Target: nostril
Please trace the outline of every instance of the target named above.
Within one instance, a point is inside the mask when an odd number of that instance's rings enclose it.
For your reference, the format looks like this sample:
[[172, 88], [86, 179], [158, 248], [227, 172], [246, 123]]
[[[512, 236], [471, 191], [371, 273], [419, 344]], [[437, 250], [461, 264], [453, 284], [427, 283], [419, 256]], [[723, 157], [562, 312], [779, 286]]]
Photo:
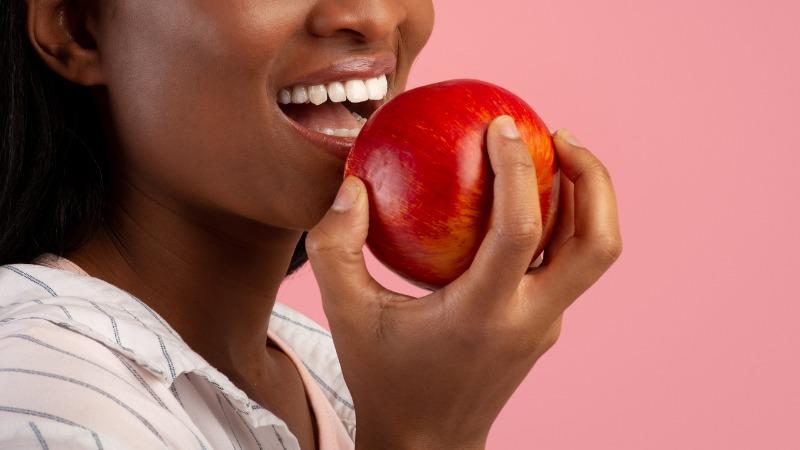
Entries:
[[336, 37], [363, 42], [371, 42], [387, 40], [396, 33], [400, 26], [406, 19], [407, 11], [395, 2], [377, 1], [361, 2], [357, 8], [349, 2], [343, 1], [319, 1], [308, 15], [307, 26], [309, 33], [316, 36], [329, 38]]

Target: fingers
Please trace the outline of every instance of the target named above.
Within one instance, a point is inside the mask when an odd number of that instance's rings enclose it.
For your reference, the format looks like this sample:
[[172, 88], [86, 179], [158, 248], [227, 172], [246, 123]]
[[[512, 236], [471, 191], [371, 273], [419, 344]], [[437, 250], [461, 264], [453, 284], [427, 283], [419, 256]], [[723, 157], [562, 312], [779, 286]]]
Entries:
[[460, 297], [467, 296], [484, 305], [491, 304], [492, 299], [509, 298], [517, 289], [520, 279], [527, 269], [542, 235], [542, 223], [535, 166], [527, 145], [519, 136], [510, 116], [501, 116], [490, 124], [487, 134], [487, 147], [492, 168], [495, 174], [493, 189], [493, 201], [488, 231], [469, 269], [446, 288]]
[[559, 186], [560, 191], [559, 196], [558, 214], [552, 236], [544, 251], [543, 265], [549, 264], [553, 257], [564, 243], [574, 235], [574, 185], [562, 171], [559, 176], [560, 177]]
[[570, 181], [574, 182], [575, 236], [584, 239], [599, 239], [616, 238], [621, 242], [616, 199], [610, 175], [603, 163], [588, 150], [578, 144], [572, 144], [568, 139], [575, 141], [573, 137], [564, 130], [559, 130], [554, 140], [557, 148], [561, 169]]
[[[528, 285], [533, 292], [527, 292], [528, 297], [555, 314], [559, 314], [592, 285], [614, 263], [621, 253], [622, 245], [616, 198], [610, 176], [603, 163], [588, 150], [580, 146], [569, 133], [559, 129], [554, 140], [561, 171], [574, 185], [573, 199], [574, 233], [558, 246], [554, 253], [548, 253], [549, 263], [528, 276], [534, 278]], [[569, 234], [569, 217], [563, 219], [560, 239]], [[565, 190], [564, 197], [571, 197]]]
[[363, 255], [363, 248], [368, 232], [369, 213], [366, 188], [361, 180], [351, 175], [341, 185], [335, 201], [320, 222], [308, 232], [305, 245], [313, 272], [319, 286], [326, 314], [355, 313], [360, 299], [372, 298], [380, 290], [380, 286], [368, 272]]

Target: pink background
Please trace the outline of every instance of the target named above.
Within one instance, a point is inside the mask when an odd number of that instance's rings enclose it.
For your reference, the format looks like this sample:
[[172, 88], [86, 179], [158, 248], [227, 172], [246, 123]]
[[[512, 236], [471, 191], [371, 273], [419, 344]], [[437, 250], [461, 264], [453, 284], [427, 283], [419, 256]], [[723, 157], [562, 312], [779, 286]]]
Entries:
[[[489, 449], [800, 449], [800, 303], [794, 283], [800, 279], [800, 211], [800, 122], [800, 5], [797, 1], [691, 0], [494, 0], [488, 1], [434, 0], [437, 14], [434, 35], [413, 69], [410, 87], [451, 78], [470, 77], [495, 82], [523, 96], [553, 129], [568, 127], [608, 166], [616, 185], [624, 240], [624, 254], [614, 267], [567, 312], [560, 342], [542, 358], [499, 417], [490, 436]], [[324, 323], [318, 292], [308, 266], [285, 283], [279, 298]], [[387, 287], [419, 294], [372, 261], [369, 268]]]

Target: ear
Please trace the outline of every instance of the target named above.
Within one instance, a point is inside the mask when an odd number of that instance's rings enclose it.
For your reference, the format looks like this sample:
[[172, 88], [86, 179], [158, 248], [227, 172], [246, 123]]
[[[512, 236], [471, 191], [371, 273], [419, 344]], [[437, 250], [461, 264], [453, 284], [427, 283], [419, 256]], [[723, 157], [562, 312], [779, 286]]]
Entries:
[[48, 67], [64, 78], [78, 84], [86, 86], [98, 85], [104, 83], [97, 47], [89, 29], [91, 17], [87, 10], [79, 10], [85, 2], [77, 2], [62, 0], [27, 0], [28, 7], [27, 18], [27, 30], [33, 47]]

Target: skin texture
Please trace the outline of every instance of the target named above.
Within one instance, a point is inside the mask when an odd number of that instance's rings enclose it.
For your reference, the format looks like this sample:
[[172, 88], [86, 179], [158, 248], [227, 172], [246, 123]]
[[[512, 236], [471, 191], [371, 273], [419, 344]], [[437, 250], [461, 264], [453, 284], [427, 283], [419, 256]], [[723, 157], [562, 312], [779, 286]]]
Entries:
[[[495, 120], [488, 135], [495, 196], [488, 234], [470, 268], [452, 283], [419, 301], [385, 290], [367, 274], [361, 251], [367, 235], [368, 211], [363, 183], [350, 177], [341, 185], [344, 162], [315, 148], [288, 127], [275, 103], [277, 91], [298, 77], [347, 57], [389, 51], [398, 55], [396, 73], [390, 77], [390, 96], [404, 89], [411, 63], [427, 41], [434, 23], [431, 0], [177, 0], [173, 1], [105, 0], [95, 9], [88, 0], [73, 0], [68, 10], [61, 0], [29, 0], [28, 29], [32, 45], [49, 68], [73, 82], [92, 87], [107, 120], [103, 128], [114, 163], [107, 223], [85, 246], [67, 256], [95, 276], [131, 292], [159, 312], [197, 352], [252, 397], [286, 421], [304, 449], [316, 448], [312, 417], [297, 373], [284, 354], [267, 344], [266, 330], [275, 296], [302, 230], [310, 230], [306, 246], [321, 290], [346, 379], [354, 397], [359, 424], [358, 449], [481, 448], [499, 410], [541, 354], [556, 342], [564, 309], [601, 276], [619, 256], [622, 244], [609, 172], [587, 149], [570, 145], [559, 133], [554, 140], [562, 170], [558, 223], [541, 268], [525, 273], [542, 233], [535, 176], [530, 156], [518, 140], [502, 138]], [[351, 210], [329, 209], [338, 189], [358, 194]]]
[[342, 179], [344, 162], [316, 148], [296, 134], [281, 117], [276, 100], [278, 90], [306, 73], [348, 57], [387, 52], [398, 54], [397, 68], [390, 81], [390, 92], [403, 91], [412, 61], [426, 43], [434, 24], [431, 0], [356, 1], [352, 0], [179, 0], [163, 2], [128, 0], [80, 1], [69, 10], [58, 0], [29, 0], [28, 27], [31, 41], [44, 61], [63, 77], [95, 89], [99, 106], [108, 118], [105, 130], [115, 162], [114, 185], [108, 223], [86, 246], [67, 256], [92, 274], [136, 295], [160, 313], [196, 351], [252, 397], [285, 418], [305, 449], [314, 446], [309, 414], [297, 373], [283, 354], [265, 347], [267, 325], [278, 290], [301, 232], [316, 224], [330, 205]]

